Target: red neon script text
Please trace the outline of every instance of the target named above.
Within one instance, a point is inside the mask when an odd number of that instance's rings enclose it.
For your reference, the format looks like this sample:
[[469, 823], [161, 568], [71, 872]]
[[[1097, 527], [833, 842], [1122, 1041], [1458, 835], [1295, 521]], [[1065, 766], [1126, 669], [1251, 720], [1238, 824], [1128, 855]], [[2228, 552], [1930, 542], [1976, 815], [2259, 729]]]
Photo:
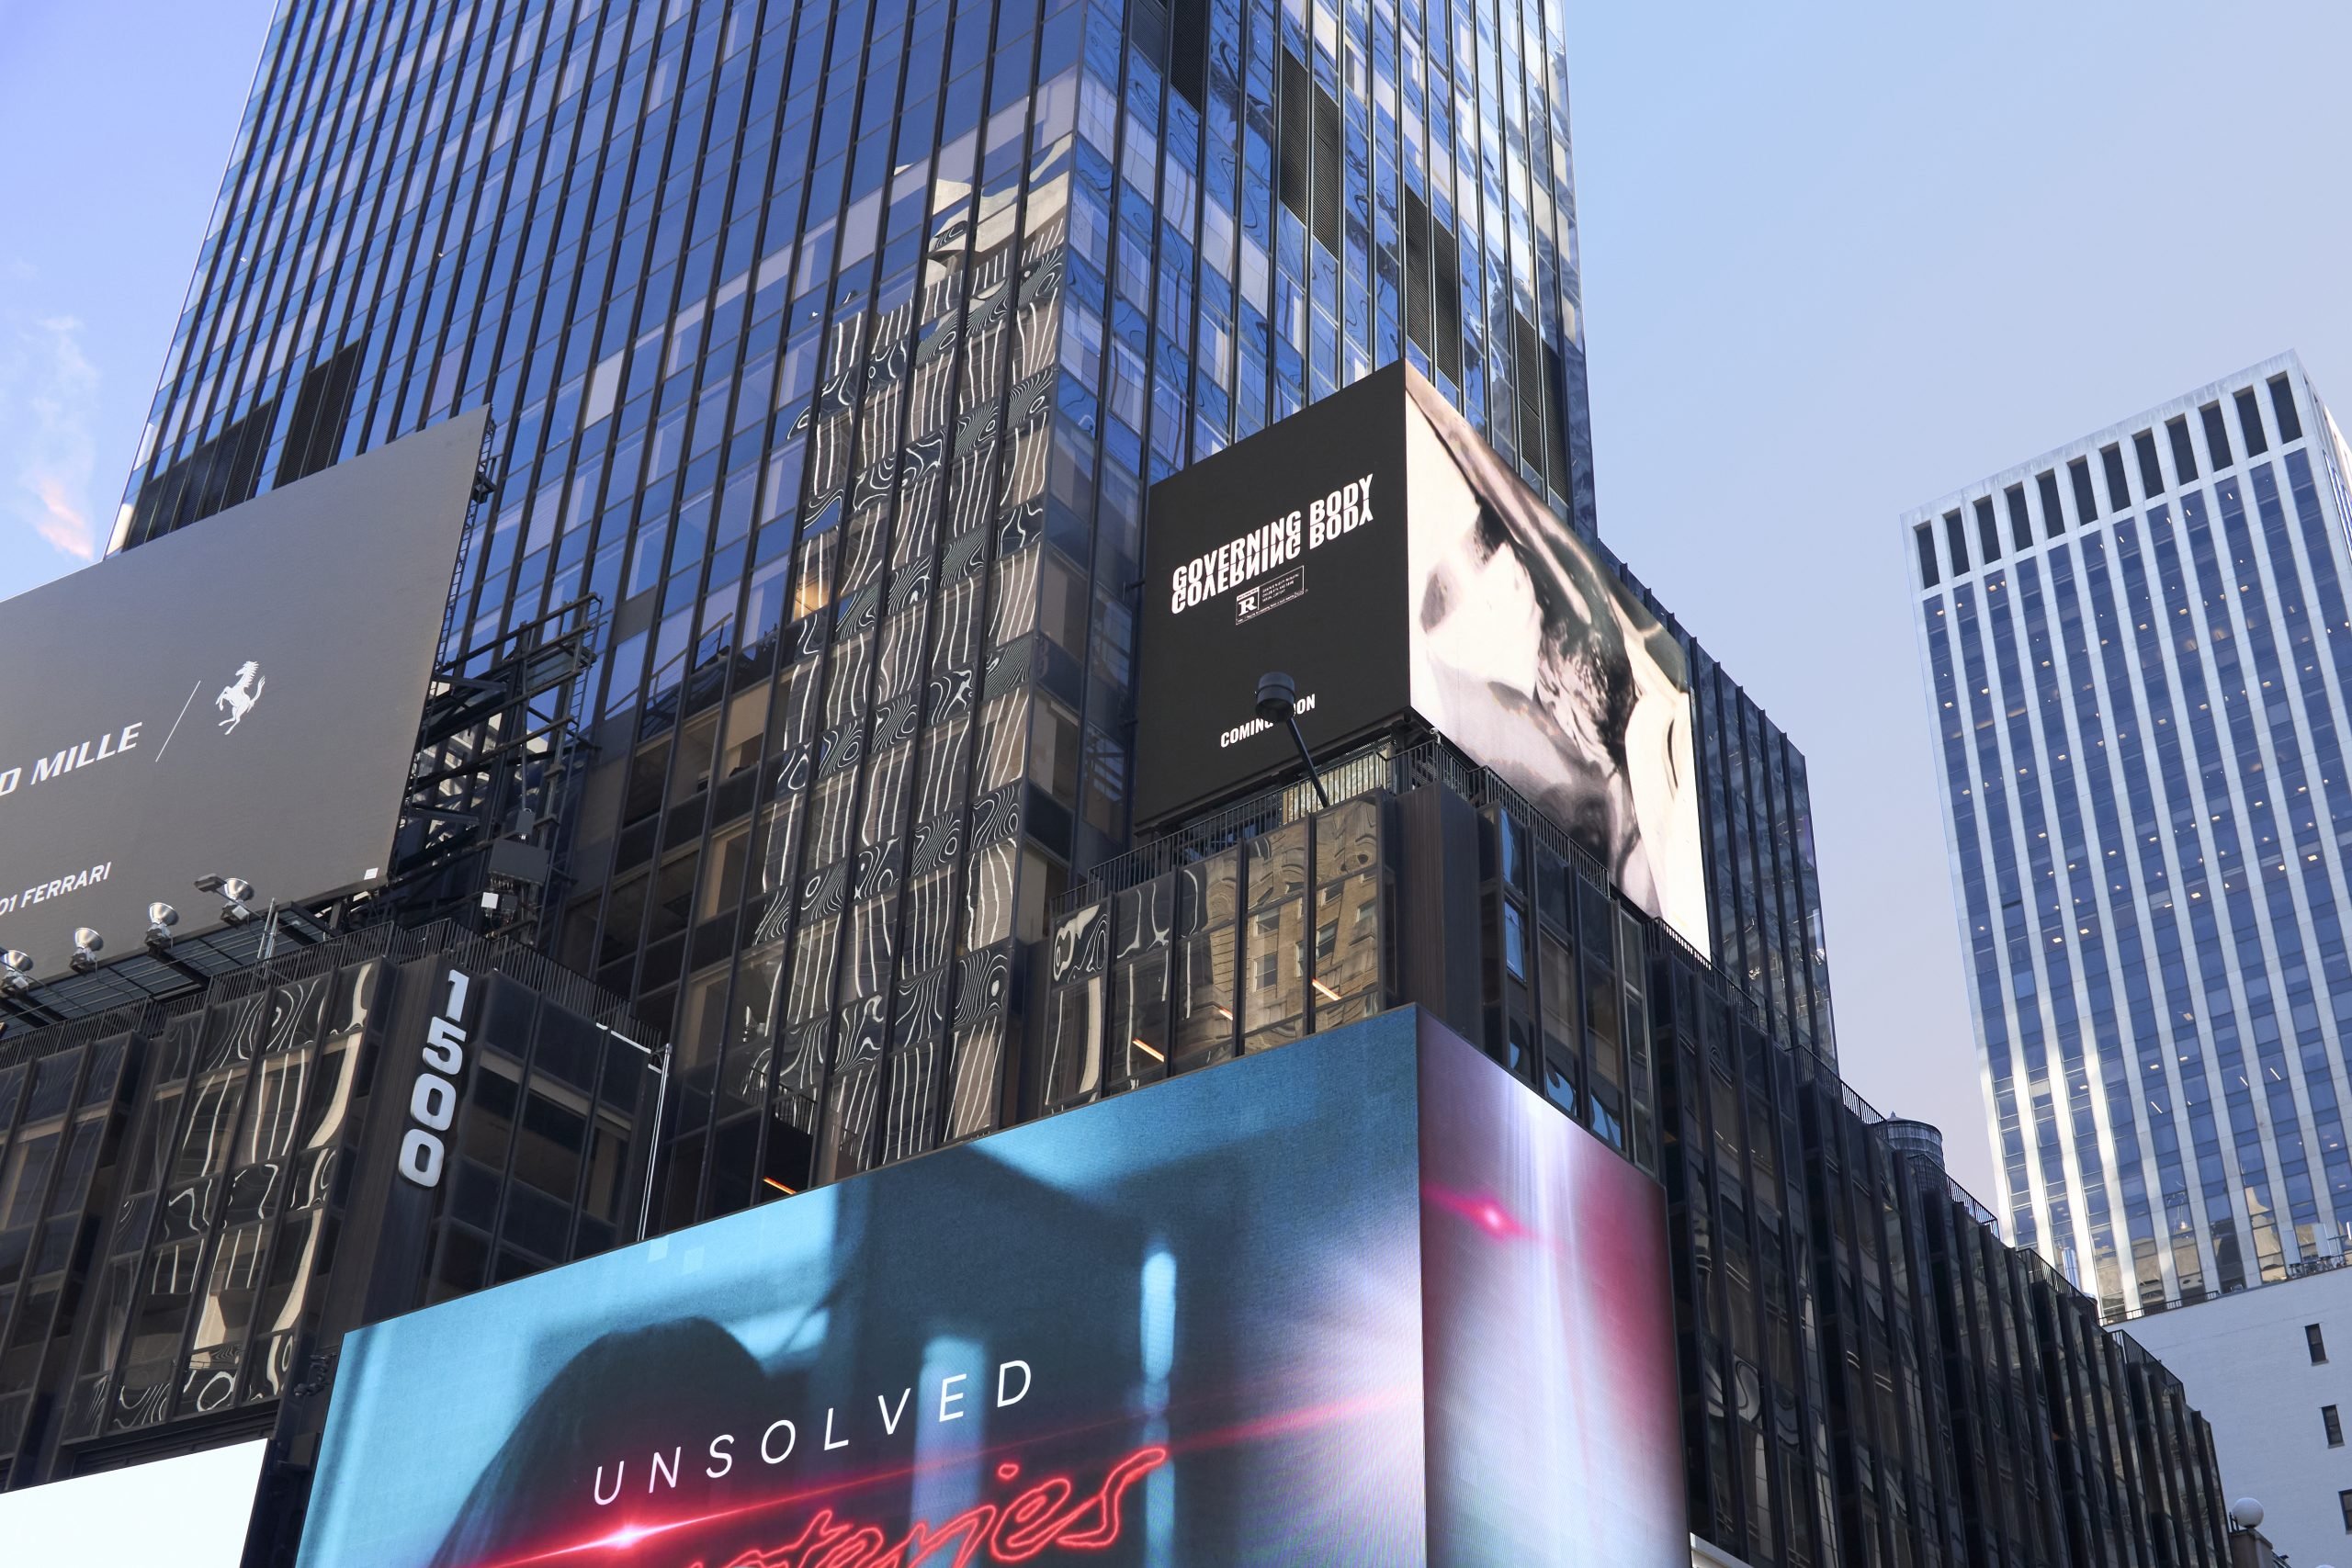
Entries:
[[[1096, 1492], [1072, 1504], [1074, 1485], [1069, 1476], [1054, 1475], [1035, 1483], [1006, 1503], [979, 1503], [936, 1527], [916, 1520], [895, 1543], [880, 1527], [838, 1517], [831, 1507], [816, 1513], [793, 1540], [771, 1549], [750, 1549], [727, 1561], [722, 1568], [914, 1568], [924, 1562], [967, 1568], [985, 1552], [988, 1562], [1024, 1563], [1050, 1549], [1101, 1551], [1116, 1543], [1122, 1530], [1121, 1500], [1127, 1490], [1170, 1458], [1165, 1447], [1138, 1449], [1113, 1467]], [[1000, 1464], [997, 1478], [1009, 1482], [1019, 1475], [1018, 1465]]]

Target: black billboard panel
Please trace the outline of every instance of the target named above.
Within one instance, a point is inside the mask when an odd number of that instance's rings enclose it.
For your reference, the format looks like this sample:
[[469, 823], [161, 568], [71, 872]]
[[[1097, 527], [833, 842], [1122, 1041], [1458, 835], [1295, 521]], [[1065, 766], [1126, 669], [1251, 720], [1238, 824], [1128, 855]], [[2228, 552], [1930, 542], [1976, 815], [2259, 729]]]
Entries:
[[1405, 367], [1390, 367], [1156, 485], [1150, 493], [1138, 705], [1136, 820], [1146, 825], [1296, 763], [1293, 737], [1254, 715], [1258, 677], [1277, 671], [1294, 678], [1299, 729], [1317, 753], [1385, 726], [1404, 712], [1409, 667], [1405, 620]]
[[[1295, 743], [1252, 715], [1258, 676], [1282, 671], [1296, 681], [1301, 730], [1317, 752], [1411, 718], [1432, 728], [1525, 795], [1599, 860], [1627, 894], [1704, 953], [1711, 949], [1690, 700], [1684, 652], [1600, 552], [1563, 523], [1422, 377], [1398, 364], [1155, 486], [1151, 496], [1138, 696], [1136, 822], [1151, 826], [1295, 766]], [[1306, 505], [1295, 553], [1289, 518]]]
[[0, 946], [29, 953], [40, 976], [64, 971], [78, 927], [97, 931], [109, 955], [140, 947], [151, 900], [178, 908], [183, 934], [216, 924], [219, 901], [190, 886], [202, 875], [242, 877], [265, 899], [300, 900], [367, 885], [384, 874], [483, 435], [483, 413], [462, 415], [0, 604], [0, 666], [11, 678], [0, 713]]

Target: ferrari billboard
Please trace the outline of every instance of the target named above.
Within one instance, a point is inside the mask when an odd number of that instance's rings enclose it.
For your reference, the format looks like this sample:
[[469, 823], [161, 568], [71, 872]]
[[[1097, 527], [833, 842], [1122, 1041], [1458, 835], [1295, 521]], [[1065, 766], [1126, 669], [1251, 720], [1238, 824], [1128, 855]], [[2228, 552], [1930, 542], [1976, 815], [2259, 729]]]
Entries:
[[342, 464], [0, 604], [0, 666], [11, 678], [0, 712], [0, 946], [28, 953], [40, 977], [65, 970], [82, 927], [98, 933], [107, 956], [140, 946], [151, 901], [167, 902], [185, 915], [183, 932], [212, 923], [219, 901], [191, 887], [199, 876], [239, 877], [261, 897], [297, 900], [364, 886], [384, 874], [482, 441], [484, 415], [475, 412]]

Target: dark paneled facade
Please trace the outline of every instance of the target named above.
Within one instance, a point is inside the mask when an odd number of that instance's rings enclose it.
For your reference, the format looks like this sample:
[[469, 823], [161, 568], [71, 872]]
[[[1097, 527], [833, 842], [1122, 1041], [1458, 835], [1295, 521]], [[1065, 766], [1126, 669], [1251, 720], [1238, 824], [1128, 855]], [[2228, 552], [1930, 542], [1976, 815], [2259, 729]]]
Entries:
[[1739, 971], [1709, 963], [1619, 896], [1552, 824], [1486, 773], [1437, 747], [1342, 762], [1326, 776], [1341, 798], [1326, 809], [1295, 785], [1108, 865], [1063, 908], [1050, 956], [1047, 1111], [1062, 1109], [1389, 1006], [1416, 1003], [1448, 1021], [1558, 1107], [1663, 1182], [1668, 1197], [1691, 1519], [1696, 1533], [1757, 1568], [2054, 1564], [2072, 1568], [2220, 1568], [2224, 1506], [2208, 1430], [2175, 1377], [2127, 1338], [2102, 1331], [2096, 1304], [2035, 1256], [2004, 1247], [1989, 1213], [1945, 1177], [1935, 1129], [1884, 1120], [1843, 1087], [1827, 1058], [1795, 1041]]
[[1774, 1039], [1751, 1000], [1683, 951], [1665, 949], [1657, 965], [1665, 1179], [1675, 1232], [1693, 1529], [1752, 1563], [2045, 1563], [2162, 1568], [2222, 1562], [2223, 1507], [2210, 1432], [2174, 1376], [2126, 1337], [2101, 1330], [2098, 1306], [2037, 1255], [2002, 1245], [1992, 1214], [1946, 1177], [1935, 1128], [1883, 1119], [1820, 1062]]
[[[647, 1055], [613, 1033], [622, 1006], [527, 952], [438, 926], [406, 931], [386, 924], [291, 953], [162, 1001], [37, 1030], [12, 1029], [0, 1058], [0, 1490], [265, 1433], [277, 1436], [267, 1506], [297, 1518], [341, 1334], [357, 1324], [601, 1250], [639, 1235], [644, 1143], [657, 1087]], [[458, 1028], [464, 1055], [446, 1100], [416, 1093], [429, 1021], [447, 1010], [451, 974], [468, 976]], [[424, 1116], [447, 1151], [431, 1187], [397, 1176], [405, 1134]]]

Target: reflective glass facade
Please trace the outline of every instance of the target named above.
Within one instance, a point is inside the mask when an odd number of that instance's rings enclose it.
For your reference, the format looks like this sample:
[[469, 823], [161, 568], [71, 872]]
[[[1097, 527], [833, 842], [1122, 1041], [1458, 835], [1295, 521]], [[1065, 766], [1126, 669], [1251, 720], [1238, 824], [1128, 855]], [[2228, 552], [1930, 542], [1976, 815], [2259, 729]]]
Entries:
[[2340, 1258], [2352, 1236], [2352, 1173], [2342, 1110], [2352, 1096], [2352, 973], [2343, 933], [2352, 798], [2343, 751], [2352, 674], [2344, 445], [2291, 355], [2248, 369], [1905, 516], [1973, 1009], [1983, 1049], [2005, 1219], [2015, 1240], [2041, 1249], [2116, 1318], [2281, 1278], [2312, 1260]]
[[[275, 1431], [281, 1440], [255, 1524], [291, 1543], [343, 1334], [356, 1325], [605, 1250], [638, 1235], [649, 1114], [660, 1091], [643, 1053], [612, 1031], [628, 1022], [622, 1005], [527, 951], [437, 923], [410, 930], [387, 923], [286, 951], [161, 1001], [135, 1002], [46, 1028], [12, 1028], [0, 1046], [0, 1491]], [[463, 1086], [437, 1103], [413, 1094], [430, 1026], [456, 1004]], [[430, 1186], [418, 1181], [403, 1142], [420, 1106], [446, 1134], [449, 1153]], [[468, 976], [467, 1002], [449, 1001], [452, 973]]]
[[593, 593], [605, 618], [590, 721], [599, 761], [569, 826], [557, 951], [677, 1038], [682, 1069], [659, 1224], [679, 1224], [989, 1129], [1016, 1112], [1022, 951], [1069, 874], [1125, 842], [1131, 611], [1144, 486], [1399, 355], [1421, 367], [1562, 511], [1591, 525], [1561, 19], [1556, 4], [1272, 0], [640, 0], [635, 4], [287, 2], [277, 15], [115, 532], [125, 548], [460, 409], [487, 404], [498, 421], [496, 503], [461, 563], [450, 648], [473, 648]]
[[1153, 845], [1106, 865], [1064, 901], [1051, 952], [1046, 1110], [1063, 1111], [1408, 1003], [1446, 1019], [1546, 1101], [1662, 1183], [1667, 1196], [1690, 1527], [1702, 1540], [1756, 1568], [1853, 1563], [2213, 1568], [2226, 1559], [2211, 1434], [2176, 1377], [2125, 1334], [2102, 1332], [2098, 1304], [2036, 1254], [2003, 1245], [1991, 1213], [1947, 1178], [1935, 1128], [1882, 1119], [1766, 1005], [1731, 954], [1712, 964], [1618, 893], [1562, 829], [1490, 773], [1453, 764], [1436, 745], [1329, 769], [1330, 807], [1296, 785], [1201, 826], [1184, 855]]

